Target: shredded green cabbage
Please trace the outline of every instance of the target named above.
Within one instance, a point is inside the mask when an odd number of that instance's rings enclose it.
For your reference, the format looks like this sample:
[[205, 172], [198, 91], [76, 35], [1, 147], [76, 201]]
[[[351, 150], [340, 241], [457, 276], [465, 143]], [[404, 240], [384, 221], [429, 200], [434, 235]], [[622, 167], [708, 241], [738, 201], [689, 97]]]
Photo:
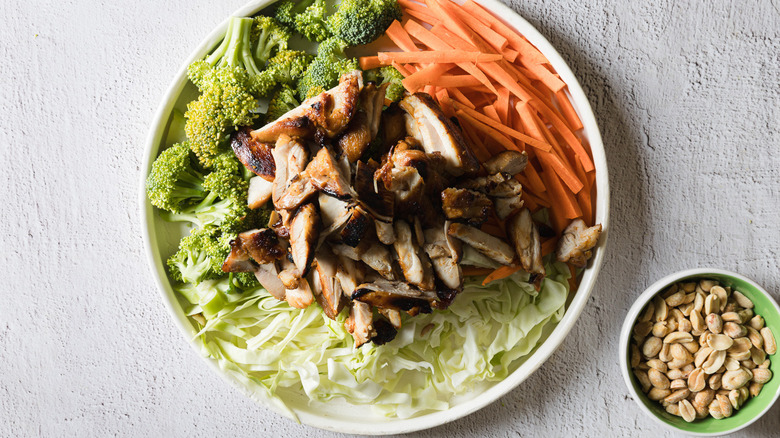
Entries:
[[188, 315], [202, 314], [206, 322], [196, 337], [201, 345], [203, 354], [216, 359], [220, 366], [254, 392], [267, 394], [293, 417], [293, 413], [278, 396], [277, 390], [283, 388], [302, 390], [311, 400], [324, 401], [340, 397], [353, 404], [370, 404], [385, 416], [403, 418], [449, 408], [454, 397], [469, 391], [478, 383], [502, 380], [511, 372], [513, 362], [527, 354], [537, 345], [546, 323], [560, 321], [567, 297], [569, 272], [564, 264], [547, 263], [547, 274], [538, 293], [523, 272], [482, 287], [480, 279], [468, 278], [463, 291], [447, 310], [405, 318], [396, 338], [381, 347], [370, 343], [356, 349], [352, 338], [343, 327], [344, 311], [336, 321], [327, 318], [317, 305], [301, 310], [293, 308], [260, 289], [240, 294], [229, 294], [227, 281], [206, 281], [196, 285], [181, 285], [176, 289], [189, 304], [184, 303]]

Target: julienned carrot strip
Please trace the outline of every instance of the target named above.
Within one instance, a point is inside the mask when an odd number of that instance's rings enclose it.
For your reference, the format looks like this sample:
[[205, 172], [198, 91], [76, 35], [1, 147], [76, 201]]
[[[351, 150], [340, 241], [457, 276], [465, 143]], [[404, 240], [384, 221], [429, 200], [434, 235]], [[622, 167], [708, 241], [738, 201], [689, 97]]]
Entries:
[[526, 207], [533, 213], [537, 212], [541, 207], [535, 201], [530, 195], [524, 192], [522, 198], [523, 202], [523, 206]]
[[492, 155], [487, 149], [473, 128], [467, 124], [462, 125], [463, 130], [470, 142], [473, 151], [479, 161], [483, 162], [489, 159]]
[[515, 107], [520, 117], [520, 121], [524, 131], [537, 140], [544, 141], [545, 138], [536, 122], [537, 117], [534, 113], [534, 111], [527, 102], [519, 102]]
[[529, 67], [528, 70], [537, 78], [549, 88], [552, 92], [557, 92], [564, 88], [566, 84], [551, 72], [542, 64], [537, 64]]
[[406, 77], [402, 82], [404, 86], [409, 92], [413, 93], [426, 86], [432, 84], [432, 81], [450, 69], [453, 65], [449, 64], [431, 64]]
[[429, 84], [424, 87], [423, 88], [423, 92], [431, 96], [435, 95], [435, 91], [436, 87], [433, 87], [435, 86]]
[[449, 8], [463, 23], [471, 28], [473, 33], [478, 35], [497, 51], [500, 53], [508, 44], [508, 40], [471, 15], [456, 3], [447, 1]]
[[404, 9], [404, 11], [409, 9], [414, 10], [419, 10], [427, 12], [429, 10], [426, 5], [410, 0], [397, 0], [398, 4]]
[[464, 119], [476, 129], [486, 134], [486, 135], [500, 144], [506, 149], [520, 151], [518, 147], [508, 138], [502, 133], [489, 125], [477, 120], [458, 108], [455, 113], [460, 119]]
[[543, 182], [533, 163], [529, 162], [525, 169], [524, 174], [527, 179], [528, 185], [537, 196], [542, 197], [546, 190]]
[[[452, 50], [453, 47], [416, 22], [409, 20], [404, 27], [405, 31], [410, 35], [417, 39], [425, 45], [434, 50]], [[493, 92], [497, 92], [495, 88], [486, 76], [473, 63], [456, 63], [460, 68], [478, 78], [480, 82]]]
[[481, 109], [482, 113], [491, 119], [496, 123], [498, 124], [502, 124], [502, 121], [497, 111], [494, 106], [495, 105], [489, 105], [485, 106]]
[[557, 246], [558, 239], [554, 237], [553, 238], [549, 238], [541, 243], [541, 253], [543, 257], [554, 252]]
[[550, 207], [550, 203], [546, 200], [541, 197], [527, 191], [524, 191], [523, 194], [524, 199], [530, 200], [535, 203], [541, 206], [548, 207]]
[[510, 62], [516, 62], [520, 54], [519, 52], [510, 48], [506, 48], [501, 51], [503, 58]]
[[438, 0], [425, 0], [425, 2], [434, 14], [441, 20], [444, 25], [465, 40], [470, 42], [481, 49], [475, 39], [474, 32], [459, 20], [452, 11], [445, 7], [450, 5], [449, 1], [440, 3]]
[[502, 122], [507, 126], [511, 126], [511, 122], [510, 117], [511, 117], [510, 110], [511, 107], [510, 102], [510, 95], [509, 90], [505, 88], [500, 88], [497, 99], [495, 104], [494, 104]]
[[493, 121], [488, 117], [476, 111], [458, 104], [455, 104], [456, 109], [461, 110], [469, 116], [474, 119], [481, 122], [481, 123], [491, 125], [491, 129], [497, 130], [512, 137], [522, 141], [534, 147], [543, 151], [550, 151], [551, 147], [549, 144], [545, 143], [502, 124], [493, 125]]
[[567, 95], [565, 90], [559, 90], [556, 94], [557, 101], [560, 107], [561, 111], [568, 122], [570, 127], [575, 131], [583, 129], [583, 126], [581, 121], [571, 103]]
[[483, 280], [482, 285], [485, 285], [491, 282], [496, 280], [500, 280], [506, 278], [520, 270], [521, 270], [521, 266], [503, 266], [494, 270]]
[[468, 99], [466, 97], [459, 89], [454, 89], [449, 91], [451, 95], [452, 93], [452, 97], [460, 103], [472, 109], [476, 109], [473, 103]]
[[462, 274], [465, 276], [484, 276], [490, 274], [493, 270], [489, 268], [483, 268], [467, 265], [462, 265]]
[[576, 198], [582, 211], [584, 221], [590, 226], [592, 225], [592, 213], [591, 188], [587, 183], [586, 175], [579, 162], [575, 162], [574, 167], [575, 172], [580, 180], [585, 182], [583, 189], [576, 193]]
[[572, 148], [583, 165], [584, 169], [588, 172], [594, 169], [593, 162], [579, 140], [568, 127], [565, 122], [546, 105], [538, 100], [534, 100], [529, 103], [540, 112], [548, 122], [552, 124], [558, 132], [564, 139], [568, 145]]
[[435, 93], [435, 98], [438, 102], [442, 109], [442, 110], [447, 117], [450, 118], [454, 117], [454, 109], [451, 102], [447, 88], [441, 88]]
[[584, 185], [560, 158], [560, 157], [553, 153], [545, 153], [543, 152], [538, 154], [538, 158], [543, 167], [548, 167], [555, 171], [556, 175], [560, 178], [573, 193], [577, 193], [583, 189]]
[[407, 67], [397, 63], [392, 63], [392, 66], [397, 70], [405, 77], [406, 77], [410, 76], [413, 72], [408, 69]]
[[419, 50], [412, 40], [411, 38], [400, 22], [395, 19], [384, 33], [400, 48], [405, 51], [410, 52], [418, 51]]
[[500, 84], [508, 89], [522, 101], [529, 101], [534, 97], [516, 82], [511, 75], [509, 75], [497, 62], [492, 62], [490, 63], [478, 63], [477, 67]]
[[401, 63], [420, 63], [424, 64], [437, 63], [454, 63], [477, 62], [490, 62], [502, 59], [501, 55], [495, 54], [488, 54], [479, 52], [459, 50], [434, 50], [432, 51], [402, 52], [379, 52], [377, 55], [378, 60], [385, 64], [389, 64], [394, 61]]
[[[546, 187], [550, 193], [549, 199], [553, 206], [551, 210], [556, 215], [560, 214], [559, 218], [559, 225], [564, 224], [556, 231], [561, 232], [566, 225], [565, 220], [579, 218], [582, 214], [581, 210], [578, 205], [573, 194], [567, 189], [556, 173], [555, 169], [549, 167], [544, 160], [541, 161], [544, 171], [541, 175]], [[560, 209], [556, 208], [556, 204]]]
[[548, 62], [545, 56], [535, 47], [513, 29], [501, 22], [498, 18], [494, 16], [472, 0], [468, 0], [462, 6], [464, 9], [507, 39], [512, 47], [521, 53], [521, 57], [525, 63], [527, 62], [531, 64]]
[[365, 56], [359, 58], [359, 65], [362, 71], [369, 70], [377, 68], [383, 65], [379, 60], [378, 56]]
[[432, 25], [440, 22], [435, 16], [431, 14], [426, 11], [419, 10], [405, 9], [404, 12], [409, 15], [421, 21], [421, 22], [428, 23]]

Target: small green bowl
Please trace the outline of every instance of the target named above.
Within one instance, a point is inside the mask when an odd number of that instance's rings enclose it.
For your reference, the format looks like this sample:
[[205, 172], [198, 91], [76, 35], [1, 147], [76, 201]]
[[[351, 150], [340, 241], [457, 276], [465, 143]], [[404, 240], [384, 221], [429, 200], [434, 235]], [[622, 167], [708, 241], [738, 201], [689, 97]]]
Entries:
[[742, 408], [735, 411], [731, 417], [720, 419], [709, 417], [689, 423], [678, 417], [667, 413], [660, 403], [651, 400], [641, 391], [641, 387], [630, 367], [629, 348], [632, 330], [640, 314], [647, 304], [658, 294], [663, 292], [674, 283], [689, 280], [712, 279], [741, 292], [754, 302], [754, 313], [760, 315], [765, 319], [765, 325], [771, 328], [776, 338], [780, 335], [780, 308], [775, 300], [761, 287], [754, 282], [738, 274], [718, 269], [691, 269], [672, 274], [656, 282], [642, 293], [628, 312], [622, 328], [620, 342], [620, 359], [623, 376], [626, 384], [634, 399], [642, 410], [663, 426], [695, 436], [713, 436], [733, 433], [748, 426], [757, 420], [771, 408], [780, 395], [780, 355], [776, 354], [768, 356], [771, 360], [770, 368], [774, 377], [763, 388], [757, 397], [748, 399]]

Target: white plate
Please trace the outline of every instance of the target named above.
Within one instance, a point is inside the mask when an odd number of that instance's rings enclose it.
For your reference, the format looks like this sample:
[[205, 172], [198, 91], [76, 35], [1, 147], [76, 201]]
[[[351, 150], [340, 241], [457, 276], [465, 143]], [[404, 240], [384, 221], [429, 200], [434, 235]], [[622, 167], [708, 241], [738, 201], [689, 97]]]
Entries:
[[[597, 197], [596, 206], [596, 222], [602, 224], [604, 230], [590, 267], [585, 271], [578, 291], [568, 298], [566, 314], [558, 324], [548, 326], [537, 348], [525, 357], [513, 364], [514, 371], [502, 381], [487, 384], [454, 401], [450, 409], [407, 419], [381, 418], [367, 406], [353, 406], [339, 400], [323, 403], [310, 403], [305, 395], [286, 392], [282, 395], [302, 423], [324, 429], [346, 433], [369, 434], [393, 434], [410, 432], [438, 426], [477, 411], [515, 388], [544, 363], [563, 341], [581, 313], [591, 293], [604, 257], [604, 250], [609, 232], [608, 219], [609, 195], [607, 167], [602, 141], [595, 118], [586, 97], [574, 75], [556, 50], [534, 27], [498, 0], [477, 0], [481, 4], [520, 32], [546, 56], [560, 76], [568, 85], [573, 104], [583, 122], [585, 136], [591, 147], [596, 170]], [[172, 110], [175, 106], [183, 110], [185, 103], [195, 97], [192, 85], [187, 85], [186, 68], [191, 62], [204, 56], [223, 36], [227, 26], [227, 19], [208, 35], [182, 66], [161, 102], [147, 138], [145, 163], [142, 168], [139, 194], [145, 245], [153, 275], [162, 294], [164, 302], [174, 320], [189, 342], [197, 332], [184, 313], [168, 281], [162, 258], [175, 251], [181, 231], [158, 218], [146, 197], [145, 180], [153, 161], [163, 144]], [[282, 415], [283, 411], [270, 400], [262, 396], [251, 393], [229, 374], [219, 368], [215, 359], [203, 358], [217, 373], [256, 401]], [[250, 16], [271, 4], [275, 0], [253, 0], [235, 12], [235, 16]], [[193, 348], [200, 350], [199, 340], [191, 341]]]

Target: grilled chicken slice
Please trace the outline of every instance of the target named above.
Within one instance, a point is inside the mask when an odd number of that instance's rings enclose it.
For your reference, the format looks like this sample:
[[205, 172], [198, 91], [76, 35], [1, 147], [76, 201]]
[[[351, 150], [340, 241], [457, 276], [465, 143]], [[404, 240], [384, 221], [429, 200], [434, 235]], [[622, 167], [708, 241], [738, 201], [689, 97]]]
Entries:
[[381, 122], [385, 148], [394, 145], [408, 135], [406, 129], [405, 113], [397, 104], [393, 104], [381, 113]]
[[352, 294], [356, 288], [362, 281], [363, 276], [361, 271], [355, 261], [345, 256], [337, 255], [337, 260], [336, 277], [340, 284], [343, 294], [347, 299], [351, 299]]
[[255, 141], [269, 143], [273, 143], [277, 141], [280, 136], [285, 135], [303, 138], [307, 138], [312, 136], [315, 130], [315, 125], [310, 119], [307, 114], [309, 107], [314, 104], [317, 98], [315, 97], [305, 101], [298, 107], [291, 110], [275, 121], [267, 124], [261, 128], [250, 132], [251, 136]]
[[272, 296], [280, 300], [286, 300], [287, 291], [284, 285], [278, 276], [278, 269], [275, 263], [261, 264], [254, 271], [256, 278], [263, 288], [267, 290]]
[[507, 224], [507, 233], [512, 243], [519, 258], [521, 266], [527, 273], [545, 275], [545, 270], [542, 259], [541, 248], [541, 243], [538, 230], [534, 223], [529, 209], [524, 208], [517, 214], [510, 218]]
[[413, 287], [402, 281], [396, 281], [378, 280], [372, 283], [364, 283], [359, 286], [352, 295], [352, 299], [366, 303], [379, 308], [390, 309], [406, 312], [413, 316], [419, 313], [430, 313], [432, 308], [438, 307], [437, 294], [433, 291], [423, 291]]
[[502, 183], [511, 178], [504, 174], [498, 174], [474, 177], [460, 181], [456, 187], [479, 191], [483, 193], [486, 193]]
[[359, 347], [369, 341], [376, 334], [373, 328], [373, 314], [371, 310], [371, 306], [365, 303], [358, 301], [352, 301], [348, 318], [345, 321], [345, 327], [355, 340], [355, 347]]
[[483, 192], [490, 196], [498, 198], [505, 197], [503, 198], [522, 196], [522, 184], [514, 178], [510, 178], [494, 186], [486, 189]]
[[400, 311], [393, 309], [378, 309], [378, 312], [382, 315], [389, 321], [392, 326], [396, 328], [400, 328], [402, 324]]
[[291, 221], [290, 230], [290, 251], [296, 267], [303, 276], [307, 275], [311, 263], [314, 256], [314, 252], [319, 232], [320, 221], [318, 212], [314, 204], [309, 203], [300, 207]]
[[420, 254], [411, 228], [408, 223], [402, 220], [397, 220], [394, 224], [394, 229], [396, 238], [393, 246], [396, 252], [399, 264], [402, 270], [404, 276], [408, 282], [425, 290], [434, 290], [433, 272], [430, 262], [424, 254]]
[[501, 173], [513, 176], [522, 172], [528, 164], [528, 155], [524, 152], [520, 152], [507, 150], [494, 156], [484, 163], [483, 165], [488, 174], [496, 174]]
[[373, 160], [369, 160], [368, 162], [358, 161], [355, 168], [354, 188], [359, 202], [377, 219], [387, 222], [392, 222], [394, 201], [394, 196], [392, 192], [388, 191], [382, 182], [374, 179], [380, 166]]
[[358, 205], [354, 205], [350, 207], [350, 215], [340, 232], [341, 241], [348, 246], [355, 247], [363, 240], [372, 225], [372, 219], [369, 214]]
[[381, 220], [376, 219], [374, 220], [376, 235], [380, 242], [387, 245], [392, 245], [395, 241], [395, 235], [392, 223]]
[[246, 250], [243, 249], [240, 243], [236, 238], [230, 244], [231, 249], [230, 253], [224, 262], [221, 268], [223, 272], [253, 272], [257, 266], [250, 257]]
[[300, 309], [304, 309], [313, 303], [314, 297], [310, 286], [308, 282], [305, 278], [300, 278], [297, 289], [287, 289], [285, 298], [290, 306]]
[[390, 83], [386, 83], [379, 86], [372, 83], [364, 85], [360, 98], [360, 102], [361, 110], [365, 112], [370, 132], [370, 139], [375, 138], [378, 132], [387, 88]]
[[463, 221], [475, 226], [481, 226], [488, 218], [493, 208], [493, 203], [488, 197], [481, 193], [472, 190], [455, 188], [448, 188], [441, 192], [442, 210], [447, 219], [455, 221]]
[[479, 167], [479, 163], [467, 145], [458, 127], [446, 117], [430, 96], [424, 93], [417, 93], [404, 97], [400, 103], [401, 108], [409, 115], [406, 119], [407, 131], [419, 141], [427, 153], [439, 152], [444, 158], [446, 163], [445, 169], [450, 174], [456, 176], [477, 171]]
[[276, 232], [277, 236], [284, 239], [289, 239], [289, 230], [291, 215], [287, 210], [272, 210], [269, 215], [268, 227], [272, 229]]
[[304, 172], [308, 159], [308, 152], [305, 146], [299, 139], [290, 137], [282, 134], [279, 138], [273, 151], [273, 155], [276, 165], [276, 176], [274, 180], [272, 198], [275, 207], [288, 210], [296, 208], [308, 198], [316, 193], [316, 189]]
[[378, 242], [367, 240], [362, 241], [361, 244], [354, 248], [344, 244], [333, 244], [332, 249], [334, 253], [351, 259], [355, 261], [361, 261], [384, 278], [391, 280], [395, 280], [395, 274], [393, 268], [393, 258], [389, 249]]
[[306, 114], [320, 132], [328, 138], [333, 138], [342, 132], [347, 126], [357, 111], [359, 98], [363, 85], [361, 71], [356, 70], [342, 75], [338, 85], [334, 88], [321, 94], [319, 100], [309, 105], [306, 110]]
[[592, 254], [592, 250], [598, 242], [602, 229], [601, 223], [588, 228], [582, 219], [575, 219], [565, 230], [558, 244], [556, 252], [556, 257], [558, 261], [571, 263], [578, 267], [585, 267]]
[[352, 119], [343, 134], [339, 137], [338, 144], [341, 153], [344, 154], [351, 163], [357, 162], [362, 156], [372, 140], [371, 129], [366, 113], [360, 110]]
[[315, 259], [316, 263], [316, 272], [312, 275], [317, 277], [320, 291], [315, 297], [327, 316], [332, 319], [335, 319], [342, 309], [345, 303], [342, 299], [342, 293], [341, 284], [337, 276], [338, 266], [338, 259], [327, 246], [322, 246], [317, 252]]
[[515, 253], [511, 246], [499, 239], [474, 227], [458, 223], [451, 223], [448, 228], [448, 234], [457, 238], [476, 249], [481, 253], [503, 265], [510, 265], [513, 261], [515, 257]]
[[245, 127], [238, 130], [231, 138], [231, 147], [239, 160], [244, 166], [257, 175], [269, 181], [273, 181], [275, 173], [275, 162], [272, 154], [273, 146], [273, 142], [269, 143], [263, 143], [252, 138], [250, 128]]
[[524, 202], [520, 196], [515, 196], [511, 197], [506, 197], [494, 198], [493, 202], [496, 215], [500, 220], [504, 220], [508, 217], [514, 212], [523, 207]]
[[271, 263], [283, 256], [284, 251], [280, 244], [276, 233], [270, 229], [256, 229], [243, 232], [230, 242], [231, 252], [223, 264], [222, 269], [225, 272], [252, 272], [255, 268], [253, 261], [259, 264]]
[[248, 205], [250, 209], [256, 209], [261, 207], [267, 203], [271, 199], [273, 191], [273, 183], [259, 176], [255, 176], [250, 179], [248, 193]]
[[348, 180], [343, 173], [341, 167], [335, 160], [327, 147], [322, 147], [317, 153], [314, 159], [310, 162], [306, 168], [306, 175], [311, 181], [316, 188], [329, 195], [342, 199], [348, 198], [353, 194]]
[[425, 230], [425, 237], [426, 241], [424, 248], [426, 253], [430, 259], [437, 277], [448, 288], [456, 290], [461, 288], [463, 279], [461, 267], [459, 263], [459, 256], [453, 253], [447, 238], [447, 236], [442, 228], [434, 228]]
[[278, 277], [286, 289], [297, 289], [300, 284], [301, 277], [300, 273], [293, 263], [281, 263], [284, 265], [284, 269], [279, 272]]

